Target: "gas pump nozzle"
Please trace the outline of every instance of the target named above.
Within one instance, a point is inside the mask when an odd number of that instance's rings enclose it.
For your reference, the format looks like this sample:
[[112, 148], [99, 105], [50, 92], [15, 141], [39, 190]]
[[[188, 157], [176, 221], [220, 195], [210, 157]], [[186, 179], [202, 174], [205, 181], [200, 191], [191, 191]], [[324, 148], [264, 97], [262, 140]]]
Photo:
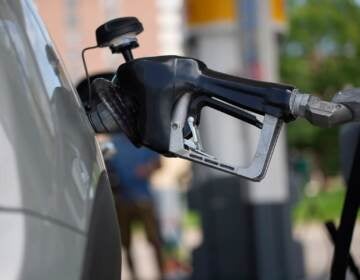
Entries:
[[[116, 132], [121, 128], [135, 145], [142, 145], [168, 156], [177, 156], [258, 182], [264, 177], [283, 122], [289, 122], [298, 117], [304, 117], [315, 125], [326, 127], [360, 119], [360, 95], [357, 90], [345, 91], [336, 95], [332, 102], [323, 101], [316, 97], [303, 93], [291, 86], [247, 79], [228, 75], [210, 70], [203, 62], [191, 58], [175, 56], [164, 56], [133, 59], [129, 49], [131, 45], [125, 39], [126, 44], [111, 48], [126, 53], [126, 63], [120, 65], [112, 82], [100, 79], [93, 81], [93, 88], [98, 98], [98, 103], [87, 113], [96, 132]], [[255, 154], [250, 164], [246, 167], [227, 163], [204, 150], [198, 128], [200, 123], [201, 112], [204, 107], [209, 107], [241, 120], [262, 130]], [[262, 122], [253, 113], [264, 116]], [[114, 40], [122, 43], [124, 40]], [[108, 27], [106, 32], [112, 31]]]
[[[163, 154], [182, 157], [221, 170], [254, 180], [260, 180], [265, 172], [283, 122], [294, 119], [289, 107], [290, 99], [293, 87], [279, 84], [263, 82], [240, 78], [213, 71], [207, 68], [205, 64], [197, 60], [191, 58], [172, 56], [146, 58], [136, 59], [120, 66], [113, 81], [123, 95], [132, 96], [134, 104], [138, 105], [137, 124], [137, 130], [142, 144]], [[200, 122], [201, 111], [205, 107], [210, 107], [255, 126], [261, 130], [260, 140], [252, 163], [247, 167], [235, 166], [213, 156], [204, 151], [198, 129]], [[252, 112], [265, 116], [262, 123]]]

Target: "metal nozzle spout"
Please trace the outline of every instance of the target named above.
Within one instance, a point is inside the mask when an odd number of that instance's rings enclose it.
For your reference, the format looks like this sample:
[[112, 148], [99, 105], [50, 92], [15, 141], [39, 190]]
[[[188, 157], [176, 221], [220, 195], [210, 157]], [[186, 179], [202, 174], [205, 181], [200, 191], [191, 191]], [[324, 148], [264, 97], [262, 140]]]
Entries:
[[342, 124], [353, 120], [353, 114], [351, 110], [345, 105], [340, 103], [325, 101], [315, 96], [312, 96], [308, 94], [301, 94], [298, 90], [294, 90], [290, 99], [290, 108], [293, 115], [305, 118], [311, 123], [317, 126], [322, 127], [330, 127]]

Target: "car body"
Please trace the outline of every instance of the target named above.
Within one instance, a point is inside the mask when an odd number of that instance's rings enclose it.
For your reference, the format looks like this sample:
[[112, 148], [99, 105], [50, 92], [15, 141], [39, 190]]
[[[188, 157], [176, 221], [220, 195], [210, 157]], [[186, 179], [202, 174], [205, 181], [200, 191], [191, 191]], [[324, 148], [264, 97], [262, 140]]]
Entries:
[[32, 2], [23, 0], [0, 0], [0, 279], [120, 279], [120, 248], [119, 233], [113, 201], [101, 153], [81, 102], [67, 77], [61, 62]]

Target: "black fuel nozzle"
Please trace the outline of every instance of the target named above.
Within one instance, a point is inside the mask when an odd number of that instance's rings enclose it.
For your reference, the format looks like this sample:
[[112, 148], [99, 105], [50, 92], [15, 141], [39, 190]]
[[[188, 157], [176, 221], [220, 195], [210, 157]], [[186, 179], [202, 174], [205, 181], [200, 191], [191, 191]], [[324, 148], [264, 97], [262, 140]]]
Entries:
[[[113, 53], [122, 53], [127, 62], [120, 65], [112, 81], [97, 79], [93, 81], [92, 88], [96, 96], [96, 103], [87, 114], [96, 132], [110, 133], [123, 131], [136, 146], [145, 146], [164, 155], [181, 157], [255, 181], [261, 180], [265, 174], [283, 122], [294, 120], [300, 114], [295, 110], [297, 102], [292, 102], [300, 96], [292, 86], [253, 80], [232, 76], [208, 69], [204, 63], [193, 58], [174, 56], [164, 56], [133, 59], [131, 50], [138, 46], [136, 37], [143, 29], [141, 23], [135, 18], [120, 18], [108, 22], [98, 28], [96, 32], [97, 43], [101, 47], [109, 47]], [[203, 149], [198, 128], [200, 121], [201, 110], [205, 107], [209, 107], [246, 122], [261, 130], [258, 145], [253, 159], [248, 166], [241, 166], [227, 163], [209, 154]], [[258, 119], [256, 114], [261, 114], [263, 118]]]
[[191, 114], [197, 125], [200, 112], [205, 106], [210, 107], [247, 122], [261, 129], [262, 125], [250, 112], [262, 115], [270, 115], [283, 121], [289, 121], [294, 119], [290, 111], [289, 102], [292, 91], [294, 87], [286, 85], [246, 79], [228, 75], [210, 70], [203, 62], [192, 58], [175, 56], [160, 56], [156, 57], [140, 58], [120, 66], [113, 81], [118, 86], [120, 90], [131, 95], [139, 106], [138, 123], [138, 129], [142, 136], [143, 143], [153, 147], [162, 152], [168, 151], [170, 139], [170, 125], [174, 109], [178, 100], [187, 93], [191, 95], [190, 101], [187, 108], [183, 108], [186, 114]]
[[[166, 155], [177, 156], [256, 181], [261, 180], [265, 174], [273, 150], [283, 122], [290, 121], [294, 119], [290, 109], [290, 99], [295, 87], [282, 84], [251, 80], [228, 75], [210, 70], [203, 62], [192, 58], [175, 56], [161, 56], [157, 57], [140, 58], [121, 65], [118, 69], [113, 81], [120, 91], [126, 95], [131, 96], [133, 101], [138, 107], [136, 118], [136, 128], [141, 144]], [[204, 107], [209, 107], [246, 122], [261, 130], [261, 135], [255, 155], [249, 166], [240, 166], [228, 163], [213, 156], [203, 149], [198, 128], [201, 112]], [[259, 114], [264, 116], [263, 120], [256, 117], [253, 113]]]
[[[134, 17], [113, 19], [96, 29], [96, 39], [99, 47], [109, 47], [112, 53], [122, 53], [126, 62], [119, 66], [116, 74], [111, 81], [97, 79], [92, 82], [95, 103], [88, 111], [88, 115], [95, 132], [114, 133], [123, 131], [136, 146], [145, 146], [165, 155], [182, 157], [228, 172], [254, 180], [260, 180], [264, 175], [282, 123], [293, 119], [289, 106], [289, 101], [293, 87], [279, 84], [250, 80], [232, 76], [210, 70], [201, 61], [186, 57], [168, 56], [133, 59], [132, 49], [138, 46], [136, 35], [143, 31], [141, 23]], [[201, 112], [204, 107], [209, 107], [239, 119], [261, 129], [261, 139], [253, 163], [247, 167], [234, 166], [206, 153], [203, 149], [198, 128]], [[264, 115], [264, 119], [260, 121], [252, 113]]]

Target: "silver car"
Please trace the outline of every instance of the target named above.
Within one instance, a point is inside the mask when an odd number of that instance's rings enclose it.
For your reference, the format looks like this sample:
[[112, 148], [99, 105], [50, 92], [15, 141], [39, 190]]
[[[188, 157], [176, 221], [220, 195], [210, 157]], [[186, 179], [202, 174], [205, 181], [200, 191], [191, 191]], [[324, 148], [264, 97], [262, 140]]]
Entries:
[[120, 279], [120, 248], [119, 233], [114, 206], [102, 156], [82, 105], [67, 76], [51, 41], [30, 1], [12, 0], [0, 0], [0, 279], [53, 279]]

